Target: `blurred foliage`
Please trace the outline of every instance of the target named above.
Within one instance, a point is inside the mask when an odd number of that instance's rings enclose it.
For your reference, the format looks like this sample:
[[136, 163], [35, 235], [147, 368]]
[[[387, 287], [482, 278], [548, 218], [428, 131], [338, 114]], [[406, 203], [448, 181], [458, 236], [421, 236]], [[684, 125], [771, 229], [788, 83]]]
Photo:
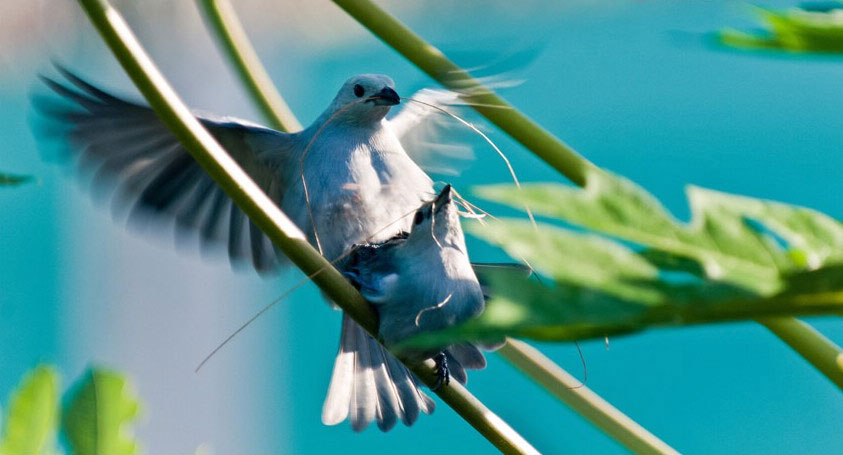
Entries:
[[768, 27], [767, 31], [756, 33], [743, 32], [733, 29], [725, 29], [718, 34], [718, 39], [722, 44], [732, 47], [747, 49], [777, 49], [798, 52], [814, 52], [837, 53], [843, 52], [843, 2], [825, 2], [823, 3], [809, 4], [783, 11], [775, 11], [758, 8], [759, 14]]
[[4, 423], [2, 439], [0, 443], [0, 455], [38, 455], [55, 453], [54, 445], [55, 431], [58, 415], [57, 389], [59, 380], [57, 373], [49, 366], [39, 366], [24, 377], [19, 385], [12, 395], [9, 406], [3, 419]]
[[29, 176], [25, 176], [17, 175], [2, 173], [0, 171], [0, 186], [14, 186], [22, 184], [30, 181], [33, 179]]
[[[139, 405], [124, 377], [118, 373], [92, 368], [74, 387], [61, 414], [61, 425], [69, 446], [69, 453], [75, 455], [133, 455], [137, 453], [137, 445], [129, 436], [125, 427], [137, 414]], [[0, 455], [37, 455], [58, 453], [55, 446], [55, 436], [59, 413], [58, 390], [58, 375], [52, 367], [42, 365], [28, 373], [14, 392], [4, 418], [3, 436], [0, 445]]]
[[76, 389], [62, 416], [62, 427], [74, 455], [134, 455], [137, 451], [137, 444], [125, 428], [126, 424], [138, 415], [139, 404], [130, 389], [125, 378], [114, 372], [94, 369], [88, 372]]
[[521, 190], [507, 184], [477, 188], [479, 196], [520, 209], [528, 205], [536, 214], [556, 218], [579, 230], [540, 223], [536, 226], [522, 220], [504, 219], [483, 226], [471, 225], [471, 233], [501, 247], [513, 257], [528, 261], [540, 275], [554, 281], [530, 279], [518, 270], [494, 269], [478, 270], [478, 278], [491, 289], [492, 298], [484, 314], [464, 325], [414, 339], [413, 344], [436, 344], [455, 339], [498, 339], [502, 336], [518, 336], [549, 340], [570, 340], [642, 330], [649, 327], [719, 322], [782, 315], [843, 313], [843, 224], [812, 209], [691, 187], [687, 192], [693, 218], [688, 224], [677, 222], [652, 195], [628, 180], [600, 171], [589, 173], [585, 189], [556, 184], [525, 184]]

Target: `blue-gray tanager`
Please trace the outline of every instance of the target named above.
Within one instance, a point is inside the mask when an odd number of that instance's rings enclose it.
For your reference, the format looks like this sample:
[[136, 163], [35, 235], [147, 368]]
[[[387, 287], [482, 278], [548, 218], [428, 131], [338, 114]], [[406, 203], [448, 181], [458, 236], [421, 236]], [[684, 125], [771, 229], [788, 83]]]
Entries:
[[[451, 185], [446, 185], [434, 200], [424, 204], [414, 215], [411, 231], [396, 236], [384, 243], [361, 245], [354, 249], [346, 267], [346, 274], [367, 300], [375, 306], [379, 316], [379, 334], [386, 346], [391, 347], [419, 333], [440, 330], [466, 321], [482, 312], [484, 307], [484, 294], [468, 256], [457, 208], [452, 200]], [[441, 348], [401, 351], [401, 357], [412, 362], [434, 358], [437, 366], [437, 386], [448, 382], [451, 373], [461, 383], [467, 382], [464, 368], [477, 369], [485, 367], [485, 358], [475, 345], [464, 343]], [[331, 406], [333, 400], [344, 402], [343, 395], [352, 392], [332, 387], [325, 408], [325, 413], [344, 411], [338, 406]], [[342, 368], [350, 368], [339, 361], [335, 365], [335, 375], [342, 374]], [[377, 395], [387, 395], [379, 389]], [[350, 362], [351, 355], [344, 362]]]
[[[358, 75], [346, 81], [328, 108], [304, 131], [287, 134], [234, 118], [199, 115], [200, 121], [262, 189], [302, 229], [329, 260], [337, 258], [357, 243], [381, 242], [413, 229], [414, 211], [434, 194], [431, 180], [407, 154], [399, 139], [420, 123], [424, 114], [417, 109], [403, 111], [391, 122], [384, 117], [400, 101], [391, 78], [380, 75]], [[56, 124], [78, 160], [81, 170], [90, 173], [99, 190], [118, 188], [124, 205], [132, 205], [132, 220], [151, 218], [172, 222], [183, 231], [199, 233], [203, 246], [226, 242], [231, 261], [249, 260], [260, 273], [283, 266], [285, 258], [189, 155], [151, 109], [104, 92], [62, 68], [58, 68], [70, 85], [44, 77], [44, 82], [65, 99], [41, 98], [35, 101], [46, 119]], [[390, 429], [398, 419], [410, 426], [421, 412], [431, 413], [435, 403], [418, 388], [417, 379], [350, 318], [343, 316], [340, 352], [322, 418], [326, 424], [337, 424], [348, 416], [354, 429], [360, 431], [375, 418], [383, 431]], [[374, 300], [385, 320], [384, 335], [389, 342], [415, 330], [412, 326], [401, 328], [403, 310]], [[418, 313], [426, 328], [441, 325], [444, 313], [417, 307], [442, 302], [431, 296], [405, 310]], [[460, 230], [457, 240], [454, 232], [442, 234], [438, 242], [465, 249]], [[464, 310], [472, 314], [477, 308], [476, 290], [472, 285], [470, 305]], [[404, 255], [416, 254], [411, 242], [397, 250]], [[455, 224], [449, 221], [431, 229], [432, 234]], [[466, 366], [480, 365], [473, 350]], [[412, 285], [406, 280], [397, 280], [403, 290]], [[307, 185], [309, 201], [305, 198], [303, 178]], [[444, 250], [417, 254], [444, 254]], [[458, 273], [469, 273], [462, 264]], [[394, 265], [408, 265], [409, 258]], [[469, 292], [461, 286], [455, 292]]]

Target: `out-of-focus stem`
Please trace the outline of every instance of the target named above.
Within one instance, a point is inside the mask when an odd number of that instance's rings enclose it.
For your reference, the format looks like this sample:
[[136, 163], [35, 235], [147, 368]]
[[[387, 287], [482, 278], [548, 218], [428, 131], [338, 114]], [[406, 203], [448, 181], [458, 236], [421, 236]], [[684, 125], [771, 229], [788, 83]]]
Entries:
[[[303, 233], [263, 192], [202, 126], [178, 97], [155, 66], [119, 13], [105, 0], [79, 0], [80, 4], [118, 60], [159, 117], [181, 142], [191, 155], [225, 192], [295, 265], [312, 278], [316, 285], [372, 335], [377, 332], [377, 315], [355, 288], [322, 256], [307, 242]], [[449, 386], [441, 387], [436, 393], [469, 423], [498, 449], [505, 453], [530, 454], [538, 452], [507, 424], [461, 386], [453, 381]], [[412, 367], [419, 378], [433, 383], [432, 361]]]
[[242, 26], [229, 0], [198, 0], [199, 4], [204, 11], [209, 23], [213, 28], [220, 44], [253, 100], [264, 116], [274, 128], [288, 132], [296, 132], [303, 128], [273, 84], [265, 68], [261, 63]]
[[632, 452], [640, 454], [678, 454], [678, 452], [607, 402], [557, 365], [535, 348], [523, 342], [510, 338], [498, 352], [503, 357], [563, 402]]
[[796, 351], [839, 388], [843, 390], [843, 354], [841, 348], [806, 323], [797, 319], [788, 317], [758, 319], [758, 321]]

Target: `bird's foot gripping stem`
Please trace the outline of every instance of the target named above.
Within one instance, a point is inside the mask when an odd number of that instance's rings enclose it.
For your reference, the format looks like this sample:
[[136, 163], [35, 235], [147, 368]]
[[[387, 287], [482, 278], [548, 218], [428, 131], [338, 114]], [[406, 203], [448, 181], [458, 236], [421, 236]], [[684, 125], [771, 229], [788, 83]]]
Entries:
[[444, 352], [441, 352], [434, 357], [435, 365], [434, 373], [437, 379], [431, 390], [436, 391], [443, 385], [450, 385], [450, 373], [448, 367], [447, 360]]

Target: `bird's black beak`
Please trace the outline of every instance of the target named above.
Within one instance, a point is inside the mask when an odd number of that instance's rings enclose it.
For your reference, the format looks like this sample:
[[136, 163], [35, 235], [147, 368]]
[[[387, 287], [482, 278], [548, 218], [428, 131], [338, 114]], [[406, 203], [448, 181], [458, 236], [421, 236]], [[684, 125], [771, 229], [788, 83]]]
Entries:
[[376, 94], [372, 96], [370, 100], [376, 105], [384, 105], [389, 106], [396, 105], [400, 103], [400, 98], [398, 94], [392, 88], [386, 87]]
[[450, 203], [452, 199], [451, 196], [451, 185], [447, 184], [440, 192], [435, 199], [434, 204], [438, 212], [438, 209], [445, 206]]

